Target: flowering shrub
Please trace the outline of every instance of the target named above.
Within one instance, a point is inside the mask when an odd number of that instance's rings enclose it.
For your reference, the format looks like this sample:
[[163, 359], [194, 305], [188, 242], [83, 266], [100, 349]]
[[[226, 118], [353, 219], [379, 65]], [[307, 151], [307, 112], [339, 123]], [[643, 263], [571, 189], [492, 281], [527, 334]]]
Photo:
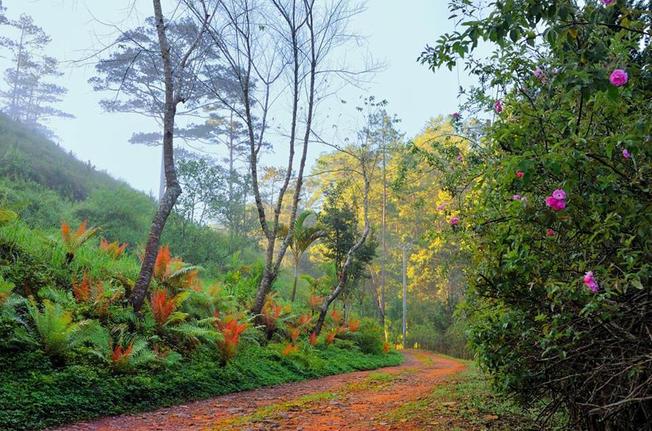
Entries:
[[[480, 86], [468, 102], [468, 107], [485, 109], [495, 121], [484, 130], [481, 140], [469, 135], [472, 149], [465, 164], [446, 177], [444, 184], [451, 190], [463, 225], [441, 232], [474, 258], [468, 270], [470, 287], [466, 309], [471, 318], [470, 337], [481, 364], [495, 375], [496, 384], [527, 402], [545, 401], [548, 415], [564, 407], [568, 411], [572, 429], [608, 430], [634, 430], [643, 428], [652, 416], [652, 343], [652, 245], [651, 191], [652, 165], [652, 78], [648, 3], [636, 0], [588, 1], [584, 2], [523, 0], [485, 3], [487, 9], [480, 12], [474, 2], [451, 1], [451, 8], [467, 22], [462, 32], [443, 35], [436, 45], [426, 50], [421, 59], [432, 67], [453, 66], [461, 54], [470, 55], [466, 65], [479, 76]], [[498, 48], [493, 56], [479, 58], [472, 50], [481, 39], [496, 43]], [[504, 197], [516, 195], [532, 197], [528, 205], [516, 205]], [[434, 145], [429, 160], [444, 160]], [[503, 114], [494, 116], [487, 105], [498, 98], [493, 110]], [[529, 56], [533, 50], [543, 55]]]

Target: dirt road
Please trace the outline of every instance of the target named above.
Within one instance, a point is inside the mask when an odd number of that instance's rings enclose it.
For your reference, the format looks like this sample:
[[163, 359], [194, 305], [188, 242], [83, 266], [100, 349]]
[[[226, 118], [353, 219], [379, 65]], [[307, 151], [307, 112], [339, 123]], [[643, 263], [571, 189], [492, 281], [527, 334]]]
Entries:
[[466, 365], [455, 360], [420, 351], [405, 351], [406, 359], [402, 365], [374, 371], [357, 372], [228, 395], [140, 414], [107, 418], [92, 422], [76, 424], [61, 428], [57, 431], [186, 431], [195, 430], [236, 431], [283, 430], [304, 431], [383, 431], [396, 430], [407, 431], [421, 429], [408, 422], [399, 422], [390, 413], [407, 402], [416, 401], [427, 395], [443, 378], [462, 371]]

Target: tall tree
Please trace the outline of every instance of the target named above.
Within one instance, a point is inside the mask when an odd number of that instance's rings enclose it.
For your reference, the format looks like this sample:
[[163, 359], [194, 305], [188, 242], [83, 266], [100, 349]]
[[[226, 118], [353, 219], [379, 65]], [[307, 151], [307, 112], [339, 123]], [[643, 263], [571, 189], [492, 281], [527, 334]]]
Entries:
[[[228, 132], [224, 118], [229, 114], [214, 97], [209, 97], [204, 81], [210, 80], [221, 96], [232, 101], [235, 84], [225, 69], [219, 65], [219, 53], [204, 36], [197, 40], [197, 34], [202, 31], [203, 9], [209, 4], [202, 0], [183, 0], [182, 5], [198, 9], [199, 15], [181, 13], [167, 21], [165, 29], [170, 47], [170, 58], [177, 92], [183, 95], [182, 103], [178, 104], [175, 115], [178, 119], [182, 118], [203, 119], [198, 123], [175, 121], [176, 137], [184, 140], [210, 142], [223, 138]], [[165, 102], [164, 66], [160, 57], [159, 39], [154, 17], [148, 17], [144, 24], [122, 32], [115, 40], [95, 66], [97, 75], [88, 80], [95, 91], [110, 93], [109, 97], [101, 100], [100, 105], [108, 112], [134, 113], [151, 118], [159, 125], [164, 124]], [[159, 131], [141, 131], [133, 133], [130, 143], [154, 146], [161, 146], [163, 134]], [[159, 194], [159, 200], [165, 191], [165, 180], [164, 157], [161, 161], [161, 180]], [[179, 67], [189, 49], [191, 54], [183, 68]]]
[[[232, 107], [247, 128], [249, 149], [249, 165], [253, 193], [261, 229], [266, 240], [264, 272], [251, 311], [258, 316], [262, 309], [290, 243], [304, 179], [304, 172], [308, 148], [313, 132], [316, 107], [329, 93], [329, 88], [336, 75], [356, 79], [350, 70], [334, 67], [330, 59], [336, 50], [355, 38], [347, 30], [348, 21], [361, 10], [343, 1], [316, 4], [314, 0], [295, 1], [283, 0], [262, 1], [252, 0], [225, 0], [220, 2], [219, 15], [224, 18], [218, 25], [213, 25], [210, 32], [215, 43], [239, 84], [241, 108]], [[283, 180], [270, 213], [266, 212], [259, 179], [259, 162], [260, 150], [274, 116], [269, 113], [278, 104], [284, 104], [289, 118], [282, 134], [287, 140], [288, 157]], [[292, 181], [294, 188], [290, 199], [287, 235], [278, 243], [281, 214]], [[297, 148], [300, 144], [302, 148], [296, 167]], [[221, 98], [222, 103], [231, 106], [228, 100]]]
[[55, 107], [61, 100], [68, 90], [51, 81], [63, 75], [59, 70], [57, 59], [43, 54], [51, 40], [42, 28], [36, 25], [30, 16], [23, 14], [16, 20], [8, 19], [0, 12], [0, 23], [8, 27], [13, 36], [5, 36], [0, 39], [0, 45], [9, 51], [12, 66], [5, 70], [5, 81], [8, 89], [0, 92], [0, 96], [4, 101], [4, 112], [11, 118], [36, 129], [50, 138], [54, 134], [43, 124], [52, 117], [73, 117]]
[[[165, 191], [159, 202], [159, 206], [152, 222], [139, 275], [131, 295], [130, 300], [135, 310], [140, 310], [147, 294], [160, 242], [160, 237], [168, 217], [181, 193], [181, 187], [178, 181], [174, 160], [174, 139], [176, 110], [178, 105], [187, 101], [187, 91], [191, 90], [193, 86], [192, 77], [185, 72], [187, 68], [195, 67], [202, 55], [201, 50], [197, 49], [200, 45], [205, 31], [214, 14], [210, 13], [204, 1], [200, 1], [203, 13], [193, 40], [189, 43], [184, 51], [174, 53], [178, 56], [176, 61], [169, 43], [162, 9], [160, 0], [153, 0], [154, 22], [156, 29], [163, 75], [163, 150], [166, 185]], [[153, 95], [148, 103], [159, 103], [158, 99]]]
[[370, 183], [380, 152], [370, 146], [369, 136], [364, 132], [359, 135], [363, 139], [359, 145], [351, 145], [336, 148], [350, 159], [348, 167], [350, 175], [359, 175], [361, 179], [362, 209], [362, 218], [363, 226], [360, 232], [358, 228], [358, 215], [351, 204], [338, 202], [336, 186], [335, 192], [328, 196], [322, 222], [329, 227], [326, 241], [330, 252], [330, 256], [334, 261], [336, 269], [336, 283], [321, 305], [313, 333], [319, 335], [325, 321], [330, 306], [344, 291], [352, 275], [360, 270], [360, 264], [364, 265], [370, 261], [373, 256], [373, 251], [364, 249], [368, 239], [371, 229], [369, 217], [369, 201]]

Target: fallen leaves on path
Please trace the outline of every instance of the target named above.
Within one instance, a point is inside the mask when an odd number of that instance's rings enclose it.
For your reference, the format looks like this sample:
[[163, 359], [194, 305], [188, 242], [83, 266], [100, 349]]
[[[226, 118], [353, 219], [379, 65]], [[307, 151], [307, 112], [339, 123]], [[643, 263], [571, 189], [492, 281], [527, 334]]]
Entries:
[[57, 431], [223, 431], [260, 431], [264, 430], [291, 431], [388, 431], [392, 430], [411, 431], [422, 428], [400, 419], [388, 419], [387, 414], [405, 403], [418, 400], [428, 395], [432, 389], [446, 377], [459, 372], [465, 368], [464, 364], [456, 360], [420, 351], [405, 351], [406, 360], [402, 365], [375, 371], [357, 372], [233, 394], [135, 415], [128, 415], [102, 419], [97, 421], [66, 426]]

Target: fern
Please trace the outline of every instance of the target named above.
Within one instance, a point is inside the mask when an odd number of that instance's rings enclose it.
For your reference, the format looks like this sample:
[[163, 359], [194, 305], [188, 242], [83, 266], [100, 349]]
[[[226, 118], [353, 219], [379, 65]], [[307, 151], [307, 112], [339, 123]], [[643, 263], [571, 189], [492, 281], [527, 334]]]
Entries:
[[149, 347], [148, 344], [144, 339], [136, 337], [132, 338], [126, 337], [122, 334], [114, 338], [105, 327], [101, 326], [98, 322], [95, 321], [90, 324], [85, 339], [90, 345], [88, 352], [98, 358], [103, 362], [117, 371], [129, 371], [134, 370], [153, 362], [158, 359], [156, 355]]
[[11, 295], [13, 292], [14, 287], [15, 287], [13, 283], [6, 281], [1, 277], [0, 278], [0, 306], [2, 306], [5, 302]]
[[66, 262], [70, 263], [73, 259], [78, 249], [87, 241], [93, 237], [98, 233], [98, 228], [87, 228], [87, 221], [83, 221], [73, 233], [70, 227], [67, 223], [61, 223], [61, 235], [66, 253]]
[[172, 257], [168, 246], [162, 246], [159, 250], [156, 259], [153, 274], [154, 278], [161, 284], [169, 288], [173, 291], [177, 291], [191, 288], [197, 290], [201, 288], [199, 284], [198, 277], [199, 271], [203, 269], [198, 266], [187, 265], [179, 258]]
[[57, 288], [47, 286], [42, 288], [38, 292], [38, 297], [42, 300], [48, 300], [54, 303], [59, 304], [65, 309], [72, 309], [75, 307], [76, 303], [70, 292]]
[[203, 321], [185, 322], [169, 328], [170, 332], [194, 343], [198, 343], [202, 341], [207, 342], [218, 342], [224, 339], [222, 335], [212, 327], [212, 319], [207, 319]]
[[46, 353], [51, 356], [57, 358], [63, 358], [83, 341], [81, 334], [83, 326], [88, 322], [74, 322], [71, 312], [65, 309], [61, 304], [52, 302], [47, 299], [43, 301], [43, 309], [40, 311], [38, 306], [32, 302], [28, 303], [28, 313], [32, 319], [38, 340]]
[[99, 247], [107, 254], [113, 259], [118, 259], [125, 251], [128, 245], [126, 242], [121, 244], [117, 241], [109, 243], [105, 238], [101, 239]]

